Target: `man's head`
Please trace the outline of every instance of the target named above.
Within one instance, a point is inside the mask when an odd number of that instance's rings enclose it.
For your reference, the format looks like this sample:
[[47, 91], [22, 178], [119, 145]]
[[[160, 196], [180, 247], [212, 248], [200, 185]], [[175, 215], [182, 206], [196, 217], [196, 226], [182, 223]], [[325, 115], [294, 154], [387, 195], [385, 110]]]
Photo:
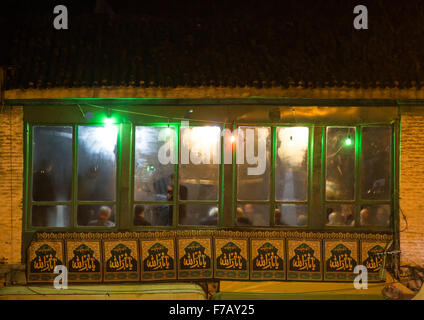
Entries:
[[142, 205], [136, 205], [135, 208], [135, 215], [137, 216], [144, 217], [145, 211], [145, 207]]
[[387, 210], [385, 208], [381, 207], [380, 206], [377, 210], [376, 217], [376, 223], [381, 226], [386, 226], [390, 224], [389, 214]]
[[218, 217], [218, 213], [219, 211], [217, 207], [214, 207], [210, 209], [209, 212], [209, 216], [212, 217]]
[[247, 204], [244, 206], [244, 210], [247, 215], [250, 215], [254, 213], [254, 209], [252, 204]]
[[281, 221], [281, 210], [279, 208], [275, 208], [274, 214], [275, 218], [275, 224], [279, 224]]
[[360, 224], [363, 225], [368, 225], [369, 223], [369, 219], [370, 215], [368, 210], [367, 208], [363, 208], [360, 212]]
[[236, 218], [238, 219], [243, 217], [244, 215], [243, 209], [239, 207], [237, 207], [236, 212]]
[[99, 211], [98, 215], [98, 219], [101, 220], [109, 220], [111, 216], [111, 211], [112, 211], [109, 207], [105, 206], [102, 206]]

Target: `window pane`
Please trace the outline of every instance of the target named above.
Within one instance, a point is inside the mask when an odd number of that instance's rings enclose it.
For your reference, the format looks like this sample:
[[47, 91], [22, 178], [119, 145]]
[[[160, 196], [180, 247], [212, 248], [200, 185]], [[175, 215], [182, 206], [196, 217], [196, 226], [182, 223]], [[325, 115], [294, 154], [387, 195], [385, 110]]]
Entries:
[[111, 201], [115, 200], [116, 179], [116, 151], [118, 127], [113, 125], [104, 127], [82, 126], [78, 126], [78, 199], [92, 201]]
[[270, 216], [269, 205], [257, 204], [246, 204], [242, 205], [240, 204], [236, 210], [236, 225], [241, 226], [270, 226]]
[[179, 225], [218, 225], [218, 215], [219, 211], [217, 205], [190, 204], [180, 205], [179, 212]]
[[391, 135], [391, 127], [364, 127], [362, 130], [361, 179], [361, 191], [363, 199], [369, 199], [388, 200], [390, 197], [390, 169]]
[[167, 201], [167, 191], [171, 184], [171, 179], [174, 169], [174, 146], [175, 132], [174, 128], [148, 127], [136, 126], [135, 141], [135, 182], [134, 199], [137, 201], [141, 200], [148, 201]]
[[172, 225], [173, 210], [173, 206], [167, 205], [145, 205], [137, 204], [134, 207], [133, 225], [138, 226], [168, 226]]
[[390, 205], [370, 205], [361, 207], [360, 216], [360, 226], [381, 226], [386, 227], [390, 226], [391, 217], [390, 210]]
[[276, 179], [275, 184], [276, 200], [289, 201], [298, 201], [307, 200], [307, 179], [308, 141], [309, 129], [306, 127], [281, 127], [277, 129], [277, 148], [275, 174]]
[[220, 155], [220, 128], [212, 126], [204, 126], [200, 127], [181, 127], [181, 149], [179, 170], [180, 200], [218, 200], [219, 171]]
[[299, 226], [306, 226], [308, 221], [308, 212], [307, 205], [283, 204], [285, 205], [277, 205], [274, 213], [275, 225]]
[[77, 224], [80, 226], [94, 226], [111, 227], [115, 227], [115, 206], [111, 205], [79, 205], [77, 213]]
[[42, 127], [38, 126], [33, 128], [33, 188], [32, 193], [34, 201], [66, 201], [71, 200], [72, 178], [72, 127]]
[[71, 227], [71, 206], [59, 205], [57, 206], [32, 206], [32, 226], [49, 227]]
[[329, 127], [327, 130], [327, 142], [326, 165], [326, 200], [354, 200], [355, 165], [355, 128], [351, 127], [347, 128], [337, 128]]
[[237, 152], [237, 196], [239, 200], [269, 200], [270, 196], [270, 173], [271, 167], [270, 163], [271, 157], [271, 129], [268, 127], [238, 127]]
[[326, 226], [355, 226], [354, 211], [354, 205], [348, 204], [328, 204], [326, 210]]

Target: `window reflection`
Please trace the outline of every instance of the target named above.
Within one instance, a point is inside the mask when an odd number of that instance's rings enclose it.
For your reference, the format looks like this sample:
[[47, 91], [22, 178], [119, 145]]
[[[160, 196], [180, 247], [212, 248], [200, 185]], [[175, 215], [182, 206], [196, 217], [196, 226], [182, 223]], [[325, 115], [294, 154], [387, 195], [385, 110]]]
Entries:
[[71, 200], [72, 173], [72, 127], [47, 127], [35, 126], [33, 129], [33, 183], [32, 195], [34, 201], [67, 201]]
[[181, 152], [179, 170], [179, 179], [181, 200], [218, 200], [219, 171], [220, 155], [220, 128], [212, 126], [203, 126], [201, 127], [181, 127]]
[[[240, 200], [269, 200], [270, 196], [271, 148], [271, 127], [238, 127], [237, 159], [238, 163], [237, 168], [237, 198]], [[251, 172], [253, 168], [262, 169], [258, 172]], [[252, 164], [252, 160], [257, 160]]]
[[329, 127], [327, 130], [327, 142], [326, 165], [326, 200], [354, 200], [355, 165], [355, 128], [351, 127], [342, 128], [334, 127]]
[[362, 162], [361, 173], [361, 181], [362, 199], [388, 200], [390, 197], [390, 157], [391, 135], [391, 127], [364, 127], [362, 130], [362, 151], [361, 158]]
[[307, 127], [281, 127], [277, 129], [277, 149], [275, 173], [276, 183], [275, 188], [276, 200], [289, 201], [301, 201], [307, 199], [307, 168], [308, 146], [308, 137], [309, 131]]
[[53, 206], [40, 206], [34, 205], [32, 208], [32, 226], [39, 227], [67, 227], [71, 226], [71, 207], [63, 205]]
[[[175, 162], [173, 157], [175, 150], [175, 128], [170, 128], [137, 126], [135, 136], [135, 181], [134, 200], [139, 201], [165, 201], [171, 199], [167, 199], [169, 185], [172, 185], [171, 178], [174, 168], [173, 162]], [[167, 165], [165, 160], [168, 160]]]
[[77, 220], [78, 225], [83, 226], [93, 226], [114, 227], [115, 225], [115, 206], [105, 205], [78, 205]]
[[116, 180], [116, 151], [118, 127], [113, 125], [104, 127], [82, 126], [78, 126], [78, 199], [90, 201], [111, 201], [115, 200]]
[[307, 205], [285, 204], [276, 205], [274, 213], [274, 219], [275, 225], [298, 226], [306, 226], [308, 221], [308, 214]]

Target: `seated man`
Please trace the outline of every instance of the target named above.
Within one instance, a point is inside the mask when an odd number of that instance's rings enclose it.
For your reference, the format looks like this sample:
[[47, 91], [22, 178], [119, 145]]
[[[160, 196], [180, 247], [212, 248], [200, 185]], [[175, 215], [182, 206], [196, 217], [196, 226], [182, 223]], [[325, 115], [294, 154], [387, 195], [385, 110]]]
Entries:
[[236, 221], [238, 226], [248, 226], [252, 225], [251, 221], [246, 217], [244, 215], [243, 209], [239, 207], [236, 210]]
[[208, 216], [201, 219], [200, 222], [201, 225], [217, 225], [218, 223], [218, 213], [219, 211], [217, 207], [214, 207], [209, 210]]
[[343, 225], [346, 223], [342, 220], [344, 220], [344, 218], [340, 212], [332, 211], [328, 216], [328, 221], [327, 226], [338, 226]]
[[114, 227], [115, 225], [115, 223], [111, 221], [110, 220], [111, 215], [112, 211], [108, 206], [102, 206], [99, 210], [98, 214], [98, 218], [97, 220], [93, 220], [88, 223], [89, 226], [101, 226]]
[[139, 226], [150, 226], [151, 224], [150, 222], [145, 219], [145, 207], [142, 205], [136, 205], [134, 211], [134, 222], [133, 220], [134, 225]]

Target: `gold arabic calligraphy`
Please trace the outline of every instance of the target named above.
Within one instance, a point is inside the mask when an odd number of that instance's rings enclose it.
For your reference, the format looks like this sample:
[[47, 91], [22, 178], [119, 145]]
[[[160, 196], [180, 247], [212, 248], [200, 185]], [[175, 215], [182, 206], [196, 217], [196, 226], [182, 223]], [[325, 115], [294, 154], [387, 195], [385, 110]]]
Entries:
[[196, 251], [192, 253], [187, 253], [183, 258], [183, 264], [184, 266], [188, 266], [190, 268], [206, 268], [207, 264], [206, 260], [207, 256], [203, 253], [200, 251]]

